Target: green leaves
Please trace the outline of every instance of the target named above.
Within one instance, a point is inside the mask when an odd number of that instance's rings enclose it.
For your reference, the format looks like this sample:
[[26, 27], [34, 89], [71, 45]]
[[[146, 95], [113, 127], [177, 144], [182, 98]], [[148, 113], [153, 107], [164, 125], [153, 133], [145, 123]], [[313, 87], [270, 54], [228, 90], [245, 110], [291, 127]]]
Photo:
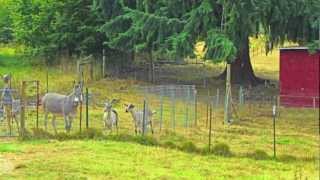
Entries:
[[8, 43], [13, 40], [12, 27], [12, 20], [10, 16], [10, 12], [8, 8], [8, 4], [6, 1], [2, 0], [0, 0], [0, 43]]
[[227, 61], [228, 63], [232, 63], [235, 59], [237, 54], [237, 50], [232, 41], [224, 34], [216, 30], [210, 30], [208, 33], [208, 37], [210, 37], [206, 39], [206, 45], [207, 51], [205, 57], [207, 59], [213, 59], [219, 62], [223, 61]]
[[[311, 42], [318, 38], [318, 23], [320, 15], [320, 0], [241, 0], [236, 1], [224, 0], [99, 0], [65, 0], [61, 1], [51, 0], [0, 0], [0, 5], [4, 4], [7, 6], [0, 6], [0, 41], [10, 41], [14, 37], [16, 41], [29, 47], [33, 55], [53, 56], [65, 50], [70, 54], [93, 54], [100, 53], [103, 46], [127, 52], [152, 52], [158, 55], [175, 59], [194, 55], [194, 47], [197, 42], [202, 41], [206, 43], [205, 58], [214, 60], [215, 62], [230, 61], [238, 56], [249, 36], [264, 34], [271, 45], [280, 44], [288, 40], [304, 44]], [[265, 46], [269, 48], [274, 46]]]

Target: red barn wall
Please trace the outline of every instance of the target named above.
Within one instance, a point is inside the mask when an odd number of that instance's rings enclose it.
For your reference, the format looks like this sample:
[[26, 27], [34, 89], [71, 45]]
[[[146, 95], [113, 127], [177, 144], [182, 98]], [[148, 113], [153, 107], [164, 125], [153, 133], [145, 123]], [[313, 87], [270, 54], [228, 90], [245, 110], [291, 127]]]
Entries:
[[292, 107], [313, 107], [314, 105], [319, 108], [319, 72], [320, 50], [315, 54], [310, 55], [307, 49], [281, 49], [280, 52], [280, 101], [281, 105]]

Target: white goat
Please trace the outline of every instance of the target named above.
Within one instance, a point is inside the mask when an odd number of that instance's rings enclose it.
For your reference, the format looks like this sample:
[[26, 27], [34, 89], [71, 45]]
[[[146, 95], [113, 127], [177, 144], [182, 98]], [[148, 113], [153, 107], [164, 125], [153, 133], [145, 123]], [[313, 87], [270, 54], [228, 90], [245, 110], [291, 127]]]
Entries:
[[149, 124], [151, 129], [152, 134], [154, 133], [152, 123], [152, 116], [156, 113], [155, 111], [153, 112], [149, 110], [148, 110], [144, 116], [144, 110], [136, 111], [135, 110], [135, 106], [132, 104], [128, 104], [130, 105], [125, 104], [126, 110], [127, 113], [131, 113], [135, 127], [135, 131], [136, 135], [138, 130], [140, 134], [143, 130], [143, 122], [145, 117], [145, 122], [144, 126], [146, 130], [148, 127]]
[[117, 133], [118, 131], [118, 127], [119, 117], [117, 111], [113, 109], [112, 105], [118, 101], [114, 99], [110, 102], [111, 101], [107, 101], [105, 104], [103, 118], [104, 126], [106, 130], [107, 128], [111, 130], [111, 132], [114, 127], [117, 129]]

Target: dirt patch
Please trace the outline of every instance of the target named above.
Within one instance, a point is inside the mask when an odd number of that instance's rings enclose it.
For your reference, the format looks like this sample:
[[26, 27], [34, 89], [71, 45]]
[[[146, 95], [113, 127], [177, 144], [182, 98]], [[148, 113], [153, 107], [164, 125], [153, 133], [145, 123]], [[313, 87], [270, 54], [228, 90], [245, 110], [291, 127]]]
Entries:
[[3, 156], [0, 155], [0, 175], [4, 174], [8, 174], [12, 172], [14, 170], [14, 166], [12, 162], [11, 161], [7, 159]]
[[12, 142], [17, 140], [17, 137], [0, 137], [0, 142]]

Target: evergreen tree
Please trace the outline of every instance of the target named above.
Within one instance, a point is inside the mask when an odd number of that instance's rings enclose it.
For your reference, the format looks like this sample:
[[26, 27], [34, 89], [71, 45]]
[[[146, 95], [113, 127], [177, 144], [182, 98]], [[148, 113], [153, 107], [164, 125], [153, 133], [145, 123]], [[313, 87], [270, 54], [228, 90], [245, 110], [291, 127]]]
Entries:
[[169, 1], [163, 0], [154, 1], [150, 0], [121, 1], [113, 0], [97, 0], [103, 6], [99, 6], [104, 10], [113, 9], [106, 1], [113, 2], [109, 4], [117, 4], [116, 15], [107, 20], [102, 30], [110, 38], [106, 41], [111, 47], [131, 51], [140, 52], [142, 51], [153, 52], [169, 55], [172, 57], [183, 57], [193, 55], [194, 45], [200, 40], [206, 42], [206, 52], [205, 57], [217, 61], [226, 60], [232, 63], [232, 80], [236, 82], [256, 84], [261, 82], [254, 74], [250, 60], [249, 49], [249, 37], [259, 34], [265, 34], [268, 38], [266, 49], [269, 50], [273, 48], [275, 44], [281, 44], [286, 40], [298, 42], [302, 45], [315, 39], [317, 35], [315, 34], [316, 28], [312, 28], [313, 21], [319, 16], [319, 0], [283, 0], [279, 1], [275, 0], [209, 0], [173, 0]]

